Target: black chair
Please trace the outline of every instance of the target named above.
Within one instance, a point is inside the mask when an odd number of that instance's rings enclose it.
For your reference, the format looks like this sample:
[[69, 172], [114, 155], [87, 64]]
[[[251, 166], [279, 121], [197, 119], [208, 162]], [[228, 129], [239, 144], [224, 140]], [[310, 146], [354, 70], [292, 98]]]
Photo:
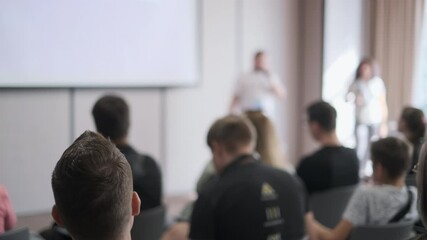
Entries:
[[342, 215], [345, 210], [346, 206], [358, 185], [349, 186], [336, 188], [333, 189], [312, 194], [309, 199], [310, 208], [314, 215], [315, 219], [325, 226], [330, 228], [334, 228], [338, 224], [342, 218]]
[[2, 234], [0, 234], [0, 240], [29, 240], [30, 238], [29, 228], [17, 228], [5, 232]]
[[411, 238], [413, 234], [412, 230], [414, 223], [413, 221], [405, 221], [403, 222], [394, 223], [381, 226], [360, 226], [355, 228], [352, 232], [350, 236], [349, 240], [377, 240], [381, 239], [394, 240], [405, 240]]
[[138, 216], [134, 217], [134, 223], [131, 232], [132, 240], [159, 240], [161, 237], [164, 230], [164, 227], [166, 210], [164, 206], [160, 206], [155, 208], [147, 210], [143, 212]]

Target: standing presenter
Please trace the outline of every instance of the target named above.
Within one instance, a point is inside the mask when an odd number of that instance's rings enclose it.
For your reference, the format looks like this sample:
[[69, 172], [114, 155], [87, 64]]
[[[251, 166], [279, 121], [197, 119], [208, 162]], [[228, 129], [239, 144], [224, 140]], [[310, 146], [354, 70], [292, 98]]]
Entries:
[[262, 51], [258, 51], [254, 57], [254, 68], [251, 72], [244, 74], [237, 80], [234, 91], [234, 94], [230, 108], [230, 113], [240, 113], [248, 111], [261, 111], [272, 120], [277, 123], [277, 119], [276, 100], [284, 98], [286, 94], [285, 89], [277, 74], [274, 73], [269, 70], [267, 64], [267, 57], [266, 53]]

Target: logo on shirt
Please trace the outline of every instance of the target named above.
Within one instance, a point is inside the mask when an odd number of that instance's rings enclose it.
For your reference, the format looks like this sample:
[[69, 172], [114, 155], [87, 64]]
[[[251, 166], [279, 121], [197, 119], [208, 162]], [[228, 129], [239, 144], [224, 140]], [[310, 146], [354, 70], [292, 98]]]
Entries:
[[274, 189], [271, 185], [267, 183], [263, 183], [261, 190], [261, 200], [264, 201], [273, 200], [277, 199], [277, 195], [275, 190]]

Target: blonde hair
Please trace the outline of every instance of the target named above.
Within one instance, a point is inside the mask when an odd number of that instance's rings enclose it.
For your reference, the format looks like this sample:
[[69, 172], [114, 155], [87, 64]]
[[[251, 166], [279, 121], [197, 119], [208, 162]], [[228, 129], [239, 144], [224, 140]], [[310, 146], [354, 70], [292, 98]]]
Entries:
[[247, 118], [251, 121], [255, 128], [257, 133], [257, 140], [255, 149], [261, 156], [262, 161], [271, 166], [281, 168], [285, 168], [284, 159], [284, 155], [280, 146], [278, 137], [272, 122], [260, 111], [247, 111], [245, 114]]

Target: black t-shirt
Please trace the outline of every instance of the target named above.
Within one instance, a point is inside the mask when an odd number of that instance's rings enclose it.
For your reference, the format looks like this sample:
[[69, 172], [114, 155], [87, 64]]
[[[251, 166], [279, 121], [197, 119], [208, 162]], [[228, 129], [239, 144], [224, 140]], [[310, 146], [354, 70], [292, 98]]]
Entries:
[[199, 240], [215, 239], [219, 240], [254, 239], [258, 240], [283, 239], [289, 240], [300, 239], [304, 236], [304, 215], [306, 210], [304, 189], [298, 179], [283, 171], [265, 165], [258, 161], [250, 155], [245, 155], [235, 160], [214, 180], [201, 192], [195, 204], [191, 221], [190, 239]]
[[324, 147], [313, 154], [302, 159], [297, 169], [297, 174], [305, 184], [308, 192], [310, 194], [317, 191], [320, 191], [338, 187], [354, 185], [359, 182], [359, 161], [356, 152], [352, 149], [347, 148], [340, 146], [330, 146], [328, 147]]
[[157, 164], [153, 158], [147, 155], [143, 155], [136, 152], [133, 148], [128, 145], [123, 145], [121, 146], [117, 146], [120, 151], [124, 154], [130, 165], [132, 170], [133, 178], [133, 188], [138, 194], [141, 200], [141, 211], [142, 211], [162, 205], [162, 182], [160, 169]]

